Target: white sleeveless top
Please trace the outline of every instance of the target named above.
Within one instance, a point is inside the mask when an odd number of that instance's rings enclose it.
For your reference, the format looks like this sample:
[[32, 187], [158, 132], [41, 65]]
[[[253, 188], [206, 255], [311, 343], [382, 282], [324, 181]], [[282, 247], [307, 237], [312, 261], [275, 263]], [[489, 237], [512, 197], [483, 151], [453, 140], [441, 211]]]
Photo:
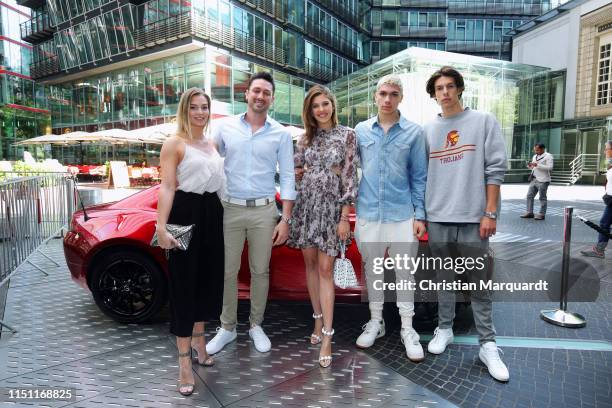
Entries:
[[201, 194], [205, 192], [217, 192], [220, 197], [223, 198], [225, 187], [224, 163], [218, 152], [210, 143], [208, 151], [203, 151], [187, 144], [185, 150], [184, 157], [177, 167], [176, 175], [178, 183], [178, 190]]

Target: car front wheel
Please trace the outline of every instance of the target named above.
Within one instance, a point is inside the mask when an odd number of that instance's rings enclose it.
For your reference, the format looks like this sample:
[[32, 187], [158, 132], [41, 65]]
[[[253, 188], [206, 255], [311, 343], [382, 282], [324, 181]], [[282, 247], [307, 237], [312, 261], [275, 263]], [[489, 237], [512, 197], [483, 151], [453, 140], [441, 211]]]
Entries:
[[108, 316], [121, 323], [134, 323], [146, 321], [158, 313], [161, 308], [165, 305], [167, 297], [167, 279], [160, 267], [148, 256], [139, 252], [124, 249], [103, 254], [94, 260], [89, 283], [95, 301], [99, 308]]

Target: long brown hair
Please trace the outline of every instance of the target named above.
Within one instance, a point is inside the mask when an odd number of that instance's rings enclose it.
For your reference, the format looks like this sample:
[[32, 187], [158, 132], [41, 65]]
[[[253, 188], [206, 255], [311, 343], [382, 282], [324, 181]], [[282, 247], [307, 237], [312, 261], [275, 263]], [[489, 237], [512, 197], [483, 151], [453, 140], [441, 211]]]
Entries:
[[318, 127], [318, 123], [312, 114], [312, 103], [315, 98], [320, 95], [323, 95], [331, 101], [333, 110], [332, 113], [332, 127], [338, 126], [337, 111], [337, 106], [336, 99], [332, 92], [327, 88], [321, 85], [314, 85], [307, 93], [303, 104], [302, 117], [305, 133], [300, 142], [305, 146], [309, 146], [310, 145]]
[[209, 115], [204, 128], [204, 134], [208, 127], [212, 113], [211, 112], [211, 99], [202, 88], [193, 87], [186, 90], [182, 95], [179, 101], [176, 117], [177, 127], [177, 134], [178, 136], [188, 140], [193, 140], [193, 136], [191, 132], [191, 124], [189, 116], [189, 111], [192, 98], [199, 95], [204, 96], [208, 103]]

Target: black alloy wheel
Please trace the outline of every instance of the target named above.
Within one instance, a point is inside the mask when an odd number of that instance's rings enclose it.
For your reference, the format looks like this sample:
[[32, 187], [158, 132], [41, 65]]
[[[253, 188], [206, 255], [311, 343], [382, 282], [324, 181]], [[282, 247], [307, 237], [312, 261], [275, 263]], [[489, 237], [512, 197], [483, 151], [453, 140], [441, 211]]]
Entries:
[[99, 308], [108, 316], [121, 323], [134, 323], [146, 321], [159, 312], [166, 302], [167, 296], [167, 278], [159, 267], [150, 257], [135, 250], [122, 249], [98, 257], [94, 260], [89, 281], [91, 290], [95, 301]]

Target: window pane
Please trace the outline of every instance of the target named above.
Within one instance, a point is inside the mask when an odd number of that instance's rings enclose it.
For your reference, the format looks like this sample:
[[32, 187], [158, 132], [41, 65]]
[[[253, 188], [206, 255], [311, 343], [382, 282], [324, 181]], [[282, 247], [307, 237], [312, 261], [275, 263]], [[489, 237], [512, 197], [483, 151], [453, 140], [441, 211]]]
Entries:
[[208, 65], [210, 66], [211, 89], [211, 96], [213, 100], [223, 102], [231, 103], [231, 69], [228, 67], [212, 63]]
[[245, 93], [247, 88], [247, 84], [251, 74], [242, 71], [234, 70], [233, 75], [233, 97], [234, 113], [243, 112], [246, 108], [245, 97]]
[[383, 14], [383, 28], [382, 35], [398, 35], [398, 15], [395, 11], [385, 10]]
[[476, 41], [483, 41], [483, 21], [481, 20], [476, 20], [475, 23], [475, 30], [474, 37]]
[[418, 13], [414, 11], [410, 12], [410, 26], [414, 26], [414, 27], [418, 26]]

